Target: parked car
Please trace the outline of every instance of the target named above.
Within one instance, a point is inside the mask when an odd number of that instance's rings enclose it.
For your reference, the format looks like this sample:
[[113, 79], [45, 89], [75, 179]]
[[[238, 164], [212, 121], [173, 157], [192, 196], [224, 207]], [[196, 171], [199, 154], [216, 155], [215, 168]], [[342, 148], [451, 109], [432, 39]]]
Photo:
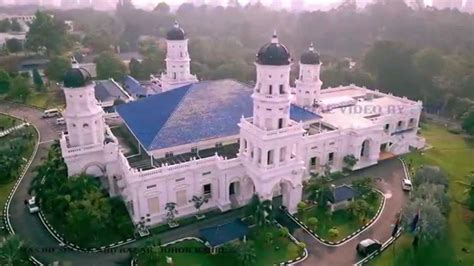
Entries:
[[39, 211], [39, 206], [37, 205], [36, 198], [34, 195], [33, 197], [31, 197], [28, 201], [27, 207], [28, 207], [29, 212], [33, 214], [34, 213], [40, 212]]
[[65, 125], [66, 123], [65, 119], [62, 117], [61, 118], [57, 118], [56, 121], [56, 125]]
[[405, 191], [411, 191], [412, 189], [412, 184], [411, 180], [404, 178], [402, 181], [402, 189]]
[[42, 117], [45, 118], [58, 117], [60, 116], [60, 112], [59, 109], [55, 108], [51, 109], [48, 109], [44, 111]]
[[372, 253], [381, 249], [382, 245], [380, 242], [374, 239], [364, 239], [366, 240], [362, 240], [357, 246], [356, 249], [359, 255], [365, 257], [368, 255], [372, 254]]

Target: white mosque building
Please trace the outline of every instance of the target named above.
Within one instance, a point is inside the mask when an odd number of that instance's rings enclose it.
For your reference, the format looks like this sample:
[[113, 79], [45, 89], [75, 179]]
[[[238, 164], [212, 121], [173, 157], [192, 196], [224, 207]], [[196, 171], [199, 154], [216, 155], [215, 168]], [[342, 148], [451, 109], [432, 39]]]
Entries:
[[[119, 196], [124, 200], [134, 222], [146, 221], [147, 226], [165, 222], [167, 211], [164, 206], [170, 202], [176, 203], [178, 216], [192, 215], [197, 211], [191, 201], [193, 196], [207, 196], [209, 200], [201, 210], [217, 209], [224, 211], [246, 204], [256, 192], [262, 200], [282, 196], [282, 204], [291, 212], [295, 212], [297, 203], [301, 201], [303, 183], [313, 173], [322, 173], [327, 166], [333, 171], [340, 171], [346, 166], [344, 158], [351, 155], [358, 159], [353, 169], [359, 169], [376, 164], [381, 160], [422, 148], [426, 141], [416, 135], [423, 103], [352, 85], [321, 90], [322, 83], [319, 76], [321, 64], [319, 55], [312, 46], [300, 57], [300, 72], [295, 88], [290, 87], [290, 68], [292, 63], [288, 49], [280, 43], [276, 35], [258, 51], [256, 62], [257, 80], [254, 88], [232, 80], [200, 81], [190, 72], [190, 60], [184, 31], [176, 24], [167, 34], [168, 51], [166, 61], [167, 70], [161, 77], [163, 92], [140, 100], [119, 105], [116, 109], [123, 122], [122, 126], [131, 136], [127, 142], [105, 123], [103, 111], [94, 97], [94, 85], [90, 76], [83, 68], [73, 68], [65, 75], [64, 88], [67, 106], [64, 115], [68, 127], [60, 141], [63, 155], [70, 175], [86, 172], [101, 177], [112, 196]], [[135, 142], [138, 148], [131, 155], [130, 142]]]

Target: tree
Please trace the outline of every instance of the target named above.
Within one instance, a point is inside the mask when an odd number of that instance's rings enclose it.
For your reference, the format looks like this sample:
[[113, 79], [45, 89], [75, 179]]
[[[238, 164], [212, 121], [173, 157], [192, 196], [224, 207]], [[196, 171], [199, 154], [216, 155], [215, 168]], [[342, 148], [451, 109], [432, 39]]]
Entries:
[[20, 100], [21, 102], [25, 102], [28, 97], [31, 93], [29, 84], [27, 79], [21, 76], [17, 76], [12, 80], [11, 84], [11, 88], [8, 95], [10, 98]]
[[335, 227], [334, 227], [328, 230], [328, 232], [329, 236], [334, 239], [335, 238], [339, 235], [339, 230]]
[[39, 71], [35, 68], [34, 70], [33, 68], [33, 83], [35, 84], [35, 88], [39, 91], [43, 89], [44, 83], [42, 78], [40, 74], [39, 75]]
[[5, 33], [3, 32], [8, 32], [10, 30], [11, 26], [10, 20], [8, 18], [4, 18], [6, 19], [0, 20], [0, 32]]
[[355, 217], [358, 218], [359, 221], [365, 221], [365, 220], [367, 217], [369, 210], [370, 212], [371, 207], [366, 201], [362, 199], [358, 199], [350, 203], [348, 207], [348, 211]]
[[254, 244], [254, 242], [249, 240], [247, 241], [242, 241], [237, 244], [236, 251], [237, 260], [241, 263], [239, 264], [243, 266], [248, 266], [255, 265], [256, 261], [256, 254]]
[[5, 265], [22, 265], [27, 263], [27, 256], [24, 242], [20, 239], [18, 235], [11, 235], [6, 238], [4, 238], [0, 244], [0, 264]]
[[23, 31], [23, 27], [20, 24], [17, 19], [13, 19], [11, 22], [10, 29], [11, 31], [16, 32], [21, 32]]
[[0, 69], [0, 94], [6, 93], [8, 92], [10, 88], [11, 78], [9, 74], [4, 70]]
[[12, 39], [8, 39], [5, 44], [9, 52], [13, 53], [17, 53], [23, 51], [23, 43], [19, 40], [15, 38], [10, 38]]
[[45, 70], [45, 74], [48, 78], [49, 80], [53, 80], [58, 82], [62, 82], [64, 78], [66, 71], [72, 67], [71, 61], [68, 58], [60, 56], [55, 56], [53, 57], [52, 57]]
[[366, 198], [373, 198], [373, 195], [370, 195], [376, 193], [373, 189], [372, 186], [373, 182], [373, 178], [371, 177], [365, 177], [365, 178], [354, 180], [352, 183], [352, 187], [358, 192], [361, 197]]
[[346, 155], [343, 159], [343, 160], [345, 164], [346, 165], [344, 169], [346, 169], [350, 170], [356, 165], [358, 160], [355, 156], [351, 154], [352, 155]]
[[425, 166], [421, 168], [420, 168], [416, 171], [415, 175], [413, 178], [413, 185], [416, 187], [424, 183], [429, 183], [443, 185], [447, 190], [448, 184], [448, 180], [446, 175], [439, 167], [433, 166]]
[[179, 213], [178, 212], [176, 209], [176, 203], [172, 202], [168, 202], [167, 204], [166, 202], [165, 208], [167, 211], [167, 216], [168, 224], [175, 224], [175, 215]]
[[82, 42], [84, 45], [92, 49], [95, 53], [99, 53], [112, 50], [112, 46], [114, 42], [113, 38], [109, 32], [103, 29], [98, 29], [100, 30], [92, 31], [86, 34]]
[[112, 78], [116, 80], [121, 80], [126, 72], [126, 67], [120, 59], [114, 54], [110, 52], [102, 52], [96, 60], [96, 65], [97, 75], [99, 79], [107, 79]]
[[167, 3], [163, 2], [161, 2], [154, 8], [154, 12], [155, 11], [162, 13], [169, 13], [170, 11], [170, 7]]
[[439, 50], [431, 48], [427, 48], [419, 51], [414, 55], [414, 63], [419, 73], [428, 80], [432, 81], [434, 77], [440, 75], [443, 69], [444, 64], [444, 60]]
[[265, 227], [271, 223], [272, 215], [272, 204], [270, 200], [265, 200], [261, 201], [258, 195], [254, 195], [251, 200], [247, 207], [246, 211], [247, 215], [252, 215], [254, 219], [254, 221], [258, 227]]
[[326, 182], [323, 177], [323, 179], [312, 179], [308, 185], [309, 197], [309, 199], [317, 202], [319, 208], [327, 208], [327, 203], [329, 199], [331, 192], [328, 182]]
[[403, 211], [403, 218], [402, 223], [405, 228], [409, 228], [413, 221], [415, 216], [419, 211], [419, 218], [415, 232], [425, 243], [438, 239], [442, 236], [445, 229], [446, 223], [446, 218], [442, 214], [435, 201], [428, 199], [415, 198], [414, 200], [409, 202], [406, 206]]
[[467, 177], [468, 181], [467, 182], [463, 181], [457, 181], [457, 183], [465, 187], [464, 193], [467, 197], [467, 204], [470, 210], [474, 210], [474, 175], [472, 174]]
[[50, 15], [40, 11], [35, 12], [35, 20], [31, 23], [30, 28], [26, 36], [26, 47], [31, 50], [37, 52], [44, 48], [49, 56], [52, 52], [57, 54], [61, 52], [67, 44], [67, 35], [66, 26], [63, 22], [56, 20]]
[[[194, 207], [198, 210], [197, 215], [200, 216], [201, 210], [202, 205], [203, 205], [209, 201], [209, 197], [205, 196], [197, 196], [195, 195], [191, 198], [193, 199], [189, 202], [193, 202], [194, 203]], [[203, 217], [202, 215], [201, 217]]]
[[450, 198], [446, 192], [445, 188], [443, 185], [428, 183], [423, 183], [414, 190], [412, 194], [412, 198], [419, 198], [425, 200], [431, 200], [435, 202], [440, 209], [444, 215], [447, 215], [450, 209]]
[[462, 128], [470, 135], [474, 135], [474, 110], [471, 110], [466, 116], [463, 120], [462, 123]]
[[305, 209], [307, 208], [307, 204], [303, 201], [302, 201], [298, 203], [297, 206], [297, 211], [299, 215], [302, 215], [303, 214]]
[[143, 72], [141, 64], [137, 59], [133, 58], [132, 58], [129, 63], [129, 65], [130, 75], [136, 79], [140, 80], [145, 78], [143, 74]]
[[316, 230], [318, 223], [318, 219], [316, 217], [313, 217], [309, 218], [306, 222], [307, 226], [314, 231], [315, 230]]

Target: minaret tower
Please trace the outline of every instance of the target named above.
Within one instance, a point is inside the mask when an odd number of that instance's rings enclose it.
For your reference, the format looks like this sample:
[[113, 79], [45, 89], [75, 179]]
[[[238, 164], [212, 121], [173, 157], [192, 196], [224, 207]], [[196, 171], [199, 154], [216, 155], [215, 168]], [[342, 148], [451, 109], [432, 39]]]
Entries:
[[263, 199], [271, 200], [274, 196], [283, 195], [283, 205], [291, 212], [296, 211], [296, 205], [301, 199], [303, 170], [304, 164], [298, 153], [299, 147], [302, 143], [304, 130], [301, 124], [290, 119], [290, 87], [289, 83], [291, 62], [288, 49], [280, 43], [275, 32], [272, 38], [271, 42], [263, 46], [257, 54], [256, 67], [257, 75], [256, 86], [252, 95], [253, 101], [253, 118], [241, 118], [240, 129], [240, 150], [239, 155], [246, 168], [247, 172], [255, 187], [255, 192]]
[[167, 34], [167, 55], [165, 60], [166, 62], [166, 73], [162, 73], [161, 80], [162, 92], [170, 90], [190, 84], [198, 81], [196, 77], [190, 73], [190, 64], [191, 60], [188, 51], [188, 40], [185, 36], [184, 30], [183, 30], [176, 21], [174, 26]]
[[63, 114], [66, 122], [68, 135], [67, 147], [80, 147], [96, 145], [103, 145], [105, 133], [105, 123], [103, 117], [103, 110], [98, 104], [94, 92], [94, 85], [90, 75], [84, 68], [71, 68], [66, 74], [64, 80], [64, 90], [66, 101], [66, 108]]
[[322, 84], [320, 77], [320, 71], [321, 63], [319, 54], [315, 51], [312, 43], [308, 50], [302, 54], [300, 61], [300, 70], [299, 77], [296, 81], [296, 104], [300, 106], [306, 107], [310, 107], [314, 105], [320, 98], [320, 92]]

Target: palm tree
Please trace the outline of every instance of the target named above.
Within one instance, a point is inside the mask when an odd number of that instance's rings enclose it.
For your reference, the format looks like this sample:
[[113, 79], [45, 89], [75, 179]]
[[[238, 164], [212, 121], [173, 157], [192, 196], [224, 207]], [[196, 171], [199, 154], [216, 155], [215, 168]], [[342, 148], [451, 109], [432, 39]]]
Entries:
[[27, 262], [24, 258], [27, 258], [24, 242], [20, 239], [18, 235], [12, 235], [3, 239], [0, 243], [0, 265], [21, 265]]
[[236, 249], [237, 259], [240, 263], [242, 266], [246, 266], [255, 265], [256, 263], [256, 254], [253, 241], [245, 241], [246, 240], [239, 242], [239, 243]]
[[370, 206], [366, 201], [362, 199], [358, 199], [350, 204], [348, 208], [349, 212], [355, 217], [356, 217], [361, 221], [363, 221], [367, 216], [369, 209], [370, 211]]
[[326, 207], [326, 203], [329, 199], [329, 198], [331, 191], [329, 185], [329, 183], [322, 179], [320, 180], [314, 180], [309, 183], [308, 188], [309, 192], [308, 199], [313, 200], [311, 201], [316, 201], [320, 207]]
[[264, 227], [269, 224], [270, 224], [273, 217], [272, 204], [273, 203], [269, 200], [260, 200], [259, 196], [255, 193], [250, 202], [247, 206], [245, 210], [245, 215], [249, 217], [251, 216], [256, 225], [260, 227]]

